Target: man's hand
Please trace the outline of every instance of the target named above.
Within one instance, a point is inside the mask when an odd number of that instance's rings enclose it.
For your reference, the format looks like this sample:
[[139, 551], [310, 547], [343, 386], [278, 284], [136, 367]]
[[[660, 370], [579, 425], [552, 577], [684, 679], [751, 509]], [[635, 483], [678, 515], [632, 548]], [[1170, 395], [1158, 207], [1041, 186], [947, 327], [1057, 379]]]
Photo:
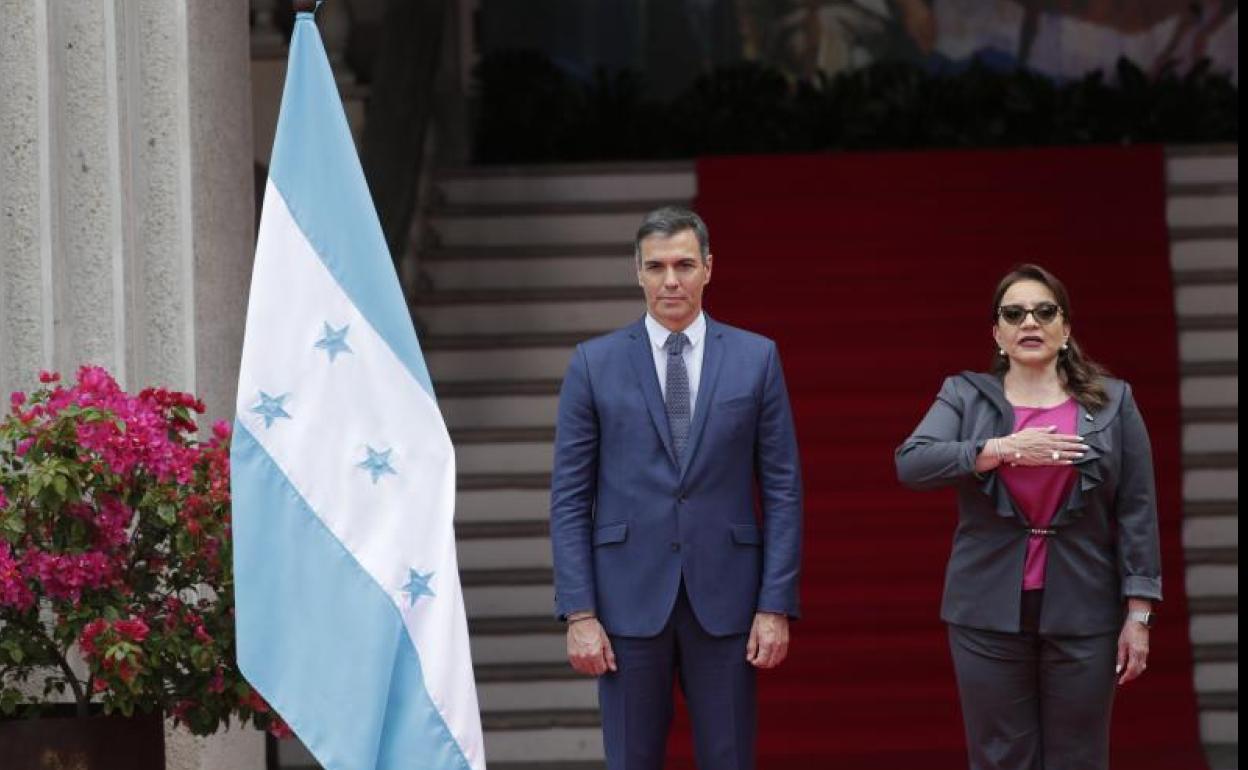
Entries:
[[613, 672], [617, 670], [615, 657], [607, 635], [598, 620], [592, 616], [574, 616], [569, 618], [567, 632], [567, 652], [569, 661], [574, 670], [582, 674], [598, 676], [609, 670]]
[[747, 660], [758, 669], [767, 669], [774, 668], [781, 664], [787, 656], [789, 641], [789, 625], [787, 616], [778, 613], [758, 612], [754, 617], [747, 645]]

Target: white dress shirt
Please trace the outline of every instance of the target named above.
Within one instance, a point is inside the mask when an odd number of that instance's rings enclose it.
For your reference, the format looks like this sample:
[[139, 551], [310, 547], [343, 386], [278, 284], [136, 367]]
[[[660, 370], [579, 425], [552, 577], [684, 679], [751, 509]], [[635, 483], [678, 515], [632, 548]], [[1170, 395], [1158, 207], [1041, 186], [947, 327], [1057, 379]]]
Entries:
[[[694, 321], [683, 331], [690, 343], [683, 348], [682, 355], [688, 375], [690, 392], [690, 418], [692, 419], [697, 401], [703, 357], [705, 349], [704, 343], [707, 326], [704, 313], [700, 312]], [[660, 389], [665, 401], [666, 397], [667, 363], [668, 353], [664, 346], [669, 336], [673, 333], [647, 313], [644, 320], [650, 342]]]

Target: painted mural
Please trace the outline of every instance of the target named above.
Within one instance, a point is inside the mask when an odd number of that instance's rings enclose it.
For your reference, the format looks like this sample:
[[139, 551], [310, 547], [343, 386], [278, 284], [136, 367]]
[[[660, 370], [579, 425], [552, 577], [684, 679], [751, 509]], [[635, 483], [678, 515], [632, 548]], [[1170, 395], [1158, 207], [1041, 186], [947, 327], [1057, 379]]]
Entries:
[[[1147, 72], [1158, 74], [1170, 66], [1181, 72], [1207, 57], [1217, 69], [1231, 72], [1238, 79], [1238, 0], [787, 0], [736, 0], [744, 58], [771, 62], [800, 77], [819, 71], [833, 73], [881, 59], [895, 58], [926, 61], [934, 66], [955, 65], [977, 58], [1000, 67], [1022, 66], [1059, 78], [1079, 77], [1091, 71], [1109, 69], [1123, 56]], [[705, 15], [716, 0], [685, 0], [689, 16]]]
[[797, 78], [836, 73], [881, 60], [906, 60], [938, 69], [961, 67], [976, 59], [1005, 70], [1019, 65], [1059, 79], [1082, 77], [1092, 70], [1111, 70], [1121, 56], [1153, 75], [1171, 68], [1181, 73], [1207, 57], [1215, 69], [1238, 77], [1238, 0], [481, 0], [478, 29], [482, 52], [523, 49], [540, 49], [571, 74], [588, 78], [598, 68], [641, 71], [656, 91], [676, 92], [700, 73], [745, 60], [766, 62]]

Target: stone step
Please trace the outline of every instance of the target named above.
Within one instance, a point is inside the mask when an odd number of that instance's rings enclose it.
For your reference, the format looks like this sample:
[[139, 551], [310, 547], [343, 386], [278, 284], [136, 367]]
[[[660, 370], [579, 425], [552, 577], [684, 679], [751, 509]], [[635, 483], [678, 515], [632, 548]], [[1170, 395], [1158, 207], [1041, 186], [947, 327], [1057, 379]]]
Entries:
[[553, 461], [553, 444], [549, 442], [509, 442], [505, 443], [491, 443], [461, 444], [456, 447], [456, 458], [457, 468], [461, 474], [481, 474], [550, 473]]
[[1183, 542], [1186, 549], [1231, 548], [1238, 549], [1238, 517], [1221, 516], [1183, 520]]
[[569, 717], [542, 719], [539, 715], [529, 720], [513, 718], [509, 715], [496, 719], [485, 713], [482, 724], [488, 725], [485, 735], [486, 757], [506, 757], [505, 763], [491, 759], [489, 767], [493, 770], [604, 770], [602, 738], [597, 722], [588, 726], [574, 724], [565, 727], [559, 723], [575, 721]]
[[1194, 677], [1195, 687], [1199, 695], [1218, 693], [1237, 693], [1238, 687], [1238, 666], [1237, 661], [1219, 661], [1217, 662], [1197, 662], [1194, 666]]
[[[520, 379], [561, 379], [571, 359], [574, 342], [548, 346], [518, 346], [489, 349], [468, 348], [464, 349], [443, 349], [426, 350], [426, 361], [436, 388], [440, 388], [443, 381], [493, 380], [501, 377]], [[591, 334], [587, 333], [576, 340], [590, 338]]]
[[1197, 564], [1188, 567], [1186, 573], [1186, 586], [1188, 596], [1193, 598], [1238, 596], [1238, 564]]
[[554, 633], [511, 634], [500, 634], [494, 635], [478, 634], [470, 636], [470, 642], [475, 669], [479, 677], [482, 666], [510, 664], [520, 661], [538, 663], [561, 664], [564, 668], [568, 666], [566, 655], [566, 639], [563, 627], [558, 627]]
[[1236, 238], [1213, 238], [1211, 239], [1191, 239], [1172, 242], [1170, 250], [1172, 268], [1176, 271], [1230, 269], [1238, 269], [1238, 242]]
[[633, 237], [643, 217], [658, 202], [644, 201], [628, 206], [612, 205], [610, 212], [596, 213], [584, 210], [573, 213], [556, 213], [513, 215], [498, 212], [478, 214], [462, 211], [432, 214], [429, 221], [430, 235], [427, 240], [438, 247], [451, 246], [459, 247], [496, 246], [582, 245], [610, 243], [626, 255], [631, 249]]
[[438, 292], [473, 289], [501, 289], [557, 287], [614, 287], [629, 288], [639, 293], [637, 275], [633, 258], [629, 250], [618, 247], [603, 256], [589, 255], [572, 259], [564, 258], [479, 259], [430, 261], [422, 265], [422, 271], [428, 278], [433, 290]]
[[482, 712], [499, 711], [533, 711], [593, 709], [597, 707], [597, 681], [583, 676], [572, 679], [508, 682], [477, 682], [477, 692]]
[[455, 519], [457, 530], [463, 526], [504, 524], [519, 521], [529, 521], [549, 518], [549, 492], [547, 488], [486, 488], [466, 489], [461, 487], [457, 490]]
[[530, 301], [467, 302], [455, 304], [421, 306], [415, 313], [420, 326], [428, 335], [491, 335], [504, 328], [513, 334], [536, 333], [576, 333], [588, 331], [590, 336], [611, 331], [641, 318], [645, 311], [644, 303], [638, 291], [629, 288], [627, 298]]
[[471, 573], [463, 573], [461, 577], [465, 582], [464, 593], [467, 612], [470, 619], [500, 618], [522, 618], [529, 619], [545, 615], [553, 617], [554, 605], [554, 592], [550, 583], [525, 585], [493, 585], [479, 586], [467, 585], [467, 580]]
[[554, 424], [557, 412], [557, 395], [537, 395], [531, 396], [507, 396], [439, 398], [439, 403], [445, 422], [451, 430], [462, 428], [509, 427], [528, 427]]
[[[435, 183], [440, 201], [451, 205], [492, 203], [496, 204], [523, 203], [591, 202], [604, 203], [638, 199], [688, 201], [696, 196], [697, 189], [693, 163], [688, 161], [675, 161], [502, 167], [496, 166], [449, 170], [438, 172]], [[1180, 164], [1176, 171], [1185, 179], [1193, 175], [1189, 166]]]
[[1226, 285], [1180, 285], [1175, 288], [1175, 303], [1176, 311], [1179, 316], [1236, 315], [1238, 306], [1238, 283]]
[[1233, 645], [1237, 647], [1238, 641], [1238, 615], [1234, 612], [1210, 613], [1197, 612], [1193, 609], [1193, 615], [1190, 622], [1190, 634], [1193, 645]]
[[1172, 228], [1207, 226], [1237, 226], [1238, 218], [1238, 194], [1213, 195], [1172, 196], [1167, 198], [1166, 211], [1167, 221]]
[[1180, 400], [1183, 407], [1238, 407], [1238, 377], [1183, 377], [1180, 384]]
[[1223, 709], [1206, 708], [1202, 705], [1199, 721], [1202, 741], [1207, 744], [1238, 744], [1238, 713], [1237, 708]]
[[1182, 448], [1185, 453], [1204, 452], [1237, 452], [1238, 446], [1238, 422], [1206, 422], [1204, 423], [1189, 423], [1184, 425], [1182, 431]]
[[546, 569], [548, 575], [553, 565], [550, 539], [545, 535], [534, 537], [507, 537], [458, 540], [459, 565], [462, 574], [471, 574], [467, 571], [480, 570]]
[[1186, 331], [1179, 334], [1180, 361], [1186, 363], [1220, 361], [1238, 361], [1238, 329], [1234, 330]]
[[1171, 185], [1210, 183], [1224, 183], [1237, 184], [1238, 176], [1238, 152], [1236, 146], [1229, 146], [1218, 154], [1197, 156], [1185, 155], [1168, 155], [1165, 165], [1167, 182]]
[[1183, 471], [1183, 495], [1185, 502], [1238, 500], [1238, 470], [1220, 469], [1198, 469]]

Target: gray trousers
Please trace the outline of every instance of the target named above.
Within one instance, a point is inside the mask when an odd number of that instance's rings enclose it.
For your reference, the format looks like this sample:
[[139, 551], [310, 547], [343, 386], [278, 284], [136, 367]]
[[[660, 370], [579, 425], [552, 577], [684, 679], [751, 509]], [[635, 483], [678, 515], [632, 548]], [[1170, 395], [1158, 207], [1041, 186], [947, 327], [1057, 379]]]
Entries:
[[959, 689], [971, 770], [1106, 770], [1109, 766], [1109, 724], [1115, 688], [1117, 633], [1084, 637], [1042, 636], [1034, 630], [1039, 605], [1035, 602], [1034, 617], [1024, 608], [1024, 630], [1018, 633], [1006, 633], [953, 625], [948, 626], [950, 645]]

